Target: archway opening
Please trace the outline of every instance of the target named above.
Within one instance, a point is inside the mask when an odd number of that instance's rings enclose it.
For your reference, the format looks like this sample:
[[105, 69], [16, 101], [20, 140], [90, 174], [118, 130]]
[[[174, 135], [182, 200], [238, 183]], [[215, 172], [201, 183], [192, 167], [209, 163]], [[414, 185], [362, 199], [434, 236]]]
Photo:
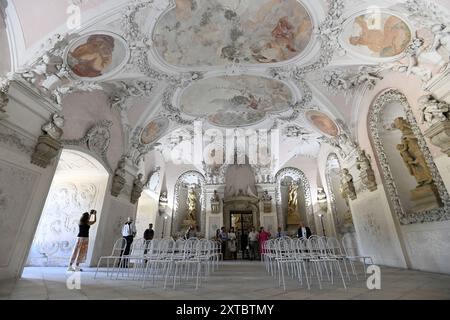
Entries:
[[67, 266], [74, 247], [77, 241], [78, 225], [82, 213], [95, 209], [97, 213], [97, 223], [90, 228], [89, 247], [86, 259], [86, 265], [91, 265], [93, 253], [97, 236], [98, 227], [101, 220], [103, 204], [108, 183], [109, 173], [99, 161], [85, 153], [73, 150], [63, 150], [56, 171], [31, 247], [26, 264], [29, 267], [50, 267]]

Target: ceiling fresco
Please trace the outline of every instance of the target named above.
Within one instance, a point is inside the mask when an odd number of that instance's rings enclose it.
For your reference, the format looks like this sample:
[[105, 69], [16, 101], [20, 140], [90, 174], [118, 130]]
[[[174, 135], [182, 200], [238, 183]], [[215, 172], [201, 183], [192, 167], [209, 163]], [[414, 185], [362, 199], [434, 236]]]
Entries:
[[239, 0], [175, 0], [176, 7], [164, 15], [157, 24], [154, 33], [154, 43], [161, 57], [169, 64], [182, 67], [207, 66], [222, 66], [230, 63], [253, 64], [260, 64], [275, 63], [292, 59], [302, 53], [308, 45], [311, 39], [313, 26], [310, 16], [305, 8], [297, 0], [263, 0], [259, 1]]
[[206, 117], [213, 124], [218, 126], [235, 127], [248, 126], [264, 120], [267, 113], [278, 113], [288, 110], [293, 100], [292, 92], [284, 83], [274, 80], [261, 77], [251, 76], [221, 76], [202, 80], [187, 88], [183, 93], [181, 99], [181, 110], [188, 115], [199, 117]]
[[92, 34], [81, 37], [73, 43], [69, 49], [67, 57], [67, 64], [75, 76], [83, 78], [95, 78], [104, 76], [120, 68], [126, 60], [128, 49], [124, 42], [119, 39], [119, 37], [111, 34]]
[[141, 142], [145, 145], [150, 144], [154, 142], [158, 139], [165, 133], [168, 128], [170, 123], [168, 119], [164, 118], [157, 118], [159, 119], [152, 120], [143, 130], [141, 136]]
[[322, 112], [318, 111], [307, 111], [306, 116], [307, 120], [317, 129], [324, 134], [328, 135], [329, 136], [335, 137], [339, 134], [339, 130], [337, 125], [335, 123], [329, 116]]
[[349, 24], [344, 31], [343, 36], [349, 47], [353, 51], [359, 54], [374, 58], [389, 58], [397, 56], [403, 53], [408, 46], [412, 38], [411, 31], [407, 24], [397, 16], [385, 13], [364, 14], [354, 18], [353, 23]]

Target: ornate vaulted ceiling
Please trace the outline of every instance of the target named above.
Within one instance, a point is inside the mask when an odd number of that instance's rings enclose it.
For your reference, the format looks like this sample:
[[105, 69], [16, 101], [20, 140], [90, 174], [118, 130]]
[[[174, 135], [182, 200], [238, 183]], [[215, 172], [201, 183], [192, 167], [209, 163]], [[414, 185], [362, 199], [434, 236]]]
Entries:
[[[63, 104], [67, 96], [100, 91], [106, 93], [113, 111], [120, 113], [127, 152], [143, 155], [168, 133], [191, 126], [195, 120], [203, 120], [206, 127], [227, 128], [245, 127], [273, 129], [278, 128], [282, 133], [283, 148], [290, 150], [288, 157], [300, 154], [315, 157], [321, 142], [336, 138], [343, 133], [350, 135], [355, 111], [354, 101], [389, 72], [402, 72], [408, 61], [408, 49], [419, 34], [426, 41], [431, 41], [429, 30], [433, 24], [443, 23], [446, 18], [444, 6], [450, 7], [449, 2], [436, 2], [444, 7], [434, 7], [417, 0], [392, 1], [318, 0], [136, 0], [132, 1], [106, 0], [71, 0], [81, 9], [82, 25], [78, 30], [68, 30], [62, 17], [68, 6], [57, 0], [34, 1], [14, 0], [5, 8], [10, 20], [17, 24], [9, 27], [17, 45], [11, 49], [15, 63], [15, 76], [31, 84], [50, 100], [64, 108], [74, 107]], [[37, 26], [31, 12], [43, 18], [45, 10], [52, 14]], [[35, 56], [24, 54], [21, 48], [37, 48], [42, 45]]]

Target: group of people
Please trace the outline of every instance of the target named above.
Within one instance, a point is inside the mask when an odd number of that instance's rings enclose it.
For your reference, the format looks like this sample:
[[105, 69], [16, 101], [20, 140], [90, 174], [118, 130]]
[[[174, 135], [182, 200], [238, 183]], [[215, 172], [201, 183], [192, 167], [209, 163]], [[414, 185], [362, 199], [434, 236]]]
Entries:
[[[68, 271], [82, 271], [80, 264], [85, 262], [87, 256], [89, 240], [89, 228], [97, 222], [96, 209], [89, 212], [85, 212], [80, 219], [78, 238], [72, 254], [70, 260]], [[260, 259], [263, 249], [264, 243], [272, 237], [271, 233], [267, 231], [262, 226], [258, 233], [253, 226], [248, 234], [242, 233], [240, 241], [241, 249], [244, 259], [247, 252], [249, 260], [256, 260]], [[238, 241], [236, 233], [233, 227], [227, 232], [224, 226], [216, 231], [215, 240], [221, 242], [221, 250], [224, 259], [230, 258], [236, 260], [238, 252]], [[126, 241], [126, 245], [121, 255], [129, 255], [133, 241], [137, 233], [135, 224], [132, 218], [130, 216], [121, 229], [122, 236]], [[312, 234], [311, 229], [300, 222], [297, 232], [297, 238], [309, 238]], [[144, 231], [143, 240], [153, 240], [154, 236], [153, 224], [149, 224], [149, 228]], [[190, 226], [185, 235], [185, 239], [197, 237], [197, 230], [195, 226]], [[286, 236], [286, 233], [279, 227], [275, 237], [280, 238]]]
[[[82, 271], [80, 264], [84, 263], [86, 260], [88, 250], [89, 238], [89, 231], [91, 226], [95, 224], [97, 220], [96, 216], [97, 212], [96, 210], [91, 210], [90, 213], [84, 212], [78, 223], [79, 228], [79, 232], [77, 236], [77, 241], [70, 259], [68, 271]], [[135, 224], [132, 218], [128, 217], [122, 228], [121, 233], [126, 242], [126, 247], [122, 250], [121, 255], [129, 255], [133, 241], [137, 233]], [[149, 224], [149, 228], [144, 231], [143, 238], [145, 240], [153, 240], [154, 236], [153, 224]], [[127, 267], [126, 261], [124, 267]]]
[[[268, 240], [271, 236], [270, 232], [266, 231], [262, 226], [258, 233], [256, 230], [253, 226], [248, 234], [242, 233], [240, 241], [241, 246], [241, 250], [244, 256], [247, 251], [250, 260], [257, 260], [261, 254], [264, 242]], [[224, 258], [225, 259], [229, 258], [235, 260], [237, 259], [238, 247], [238, 239], [234, 228], [232, 226], [228, 232], [227, 232], [224, 226], [220, 229], [217, 229], [215, 237], [215, 240], [221, 242], [221, 251]]]

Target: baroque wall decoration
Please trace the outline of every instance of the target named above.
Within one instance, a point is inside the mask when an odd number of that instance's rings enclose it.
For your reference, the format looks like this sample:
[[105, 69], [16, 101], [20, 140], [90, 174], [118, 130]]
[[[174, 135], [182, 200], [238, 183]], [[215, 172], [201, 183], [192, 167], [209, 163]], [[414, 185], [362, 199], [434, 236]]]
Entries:
[[328, 191], [331, 210], [332, 217], [336, 233], [342, 236], [347, 233], [351, 233], [355, 231], [352, 214], [347, 202], [345, 201], [340, 192], [339, 187], [340, 181], [341, 165], [338, 156], [334, 153], [330, 153], [327, 158], [325, 173], [326, 182]]
[[29, 257], [28, 265], [39, 266], [67, 266], [71, 253], [76, 241], [76, 236], [78, 232], [78, 223], [82, 213], [94, 208], [99, 194], [99, 185], [92, 183], [80, 182], [74, 183], [62, 182], [52, 185], [50, 190], [48, 199], [45, 206], [34, 238]]
[[311, 193], [310, 185], [308, 180], [305, 174], [300, 169], [289, 167], [281, 169], [275, 176], [276, 190], [276, 200], [277, 216], [280, 226], [287, 224], [286, 218], [282, 211], [282, 197], [281, 186], [283, 178], [289, 177], [293, 180], [300, 182], [302, 188], [304, 193], [305, 200], [305, 204], [306, 212], [305, 213], [307, 220], [306, 222], [313, 232], [315, 232], [315, 224], [313, 207]]
[[112, 172], [107, 159], [107, 152], [109, 148], [111, 141], [111, 134], [110, 129], [114, 123], [108, 120], [102, 120], [97, 123], [89, 129], [83, 138], [79, 139], [67, 140], [63, 140], [62, 143], [66, 146], [76, 146], [85, 148], [95, 154], [99, 156], [107, 167], [108, 171]]
[[187, 201], [188, 191], [190, 188], [194, 188], [194, 192], [199, 195], [197, 198], [197, 218], [197, 228], [200, 233], [205, 234], [206, 220], [206, 193], [205, 189], [206, 181], [204, 176], [199, 171], [187, 171], [180, 176], [174, 186], [174, 200], [172, 216], [172, 230], [171, 228], [172, 235], [184, 234], [186, 230], [182, 230], [183, 226], [182, 225], [188, 212]]
[[[376, 100], [370, 109], [368, 117], [368, 128], [371, 138], [385, 182], [386, 190], [394, 210], [398, 216], [401, 224], [410, 224], [437, 221], [450, 220], [450, 198], [431, 154], [414, 116], [408, 101], [404, 94], [398, 90], [394, 89], [390, 89], [378, 96]], [[409, 123], [429, 167], [443, 205], [442, 207], [436, 209], [419, 212], [405, 212], [399, 194], [397, 186], [392, 174], [391, 169], [379, 132], [378, 126], [381, 121], [381, 114], [385, 107], [392, 103], [397, 103], [401, 105], [406, 115], [406, 119]]]

